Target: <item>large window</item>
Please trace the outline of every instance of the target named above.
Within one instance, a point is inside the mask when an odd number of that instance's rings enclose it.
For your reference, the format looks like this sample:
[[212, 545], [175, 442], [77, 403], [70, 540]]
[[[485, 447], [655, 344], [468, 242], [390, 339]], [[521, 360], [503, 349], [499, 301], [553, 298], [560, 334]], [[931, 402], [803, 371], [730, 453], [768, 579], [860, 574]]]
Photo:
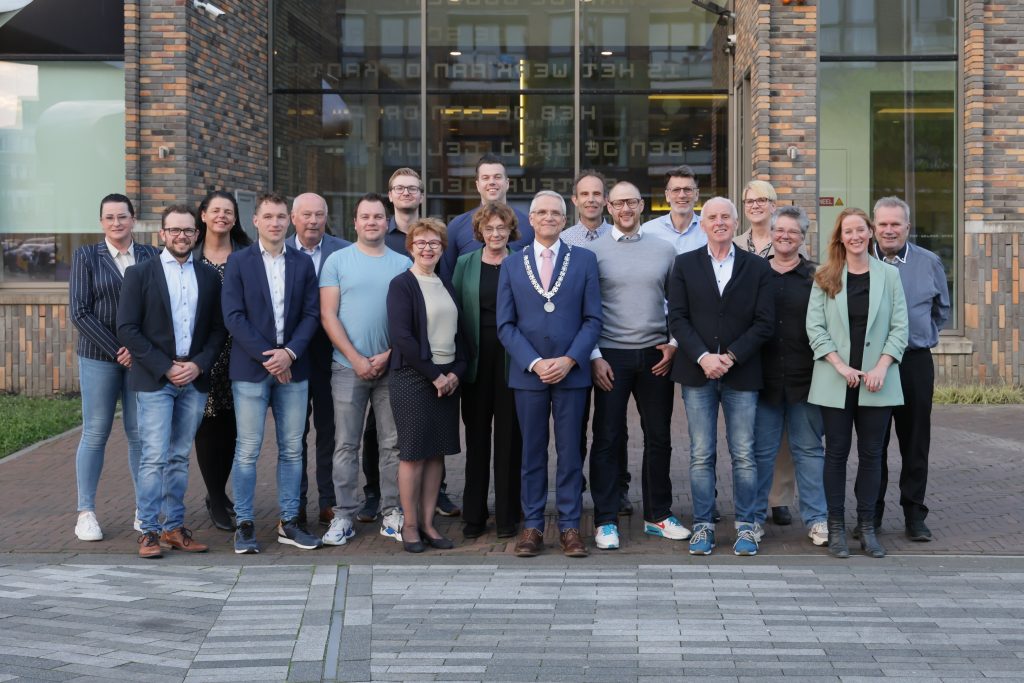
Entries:
[[125, 184], [125, 89], [123, 55], [123, 3], [104, 0], [82, 3], [36, 0], [0, 26], [0, 235], [3, 257], [0, 285], [34, 285], [68, 281], [72, 252], [80, 243], [97, 239], [100, 197], [112, 192], [123, 192]]
[[676, 0], [643, 0], [626, 4], [618, 0], [389, 0], [337, 0], [317, 4], [314, 12], [297, 0], [275, 2], [273, 90], [274, 186], [290, 195], [313, 189], [328, 197], [336, 229], [345, 230], [354, 198], [367, 191], [382, 191], [395, 168], [409, 165], [424, 175], [427, 213], [449, 218], [479, 204], [473, 180], [476, 161], [484, 153], [498, 154], [506, 164], [510, 179], [509, 202], [524, 209], [536, 191], [549, 188], [570, 195], [572, 177], [581, 168], [595, 167], [613, 179], [631, 180], [656, 201], [648, 205], [650, 214], [666, 210], [661, 200], [665, 169], [685, 162], [696, 168], [703, 191], [724, 193], [727, 112], [726, 53], [713, 47], [725, 39], [726, 29], [716, 24], [714, 15]]
[[[952, 0], [822, 0], [820, 7], [820, 50], [819, 89], [820, 107], [819, 218], [823, 234], [831, 230], [838, 212], [850, 205], [870, 211], [877, 198], [894, 195], [905, 199], [911, 207], [912, 241], [938, 254], [946, 267], [951, 293], [955, 300], [958, 256], [958, 165], [956, 2]], [[954, 320], [959, 308], [954, 304]]]

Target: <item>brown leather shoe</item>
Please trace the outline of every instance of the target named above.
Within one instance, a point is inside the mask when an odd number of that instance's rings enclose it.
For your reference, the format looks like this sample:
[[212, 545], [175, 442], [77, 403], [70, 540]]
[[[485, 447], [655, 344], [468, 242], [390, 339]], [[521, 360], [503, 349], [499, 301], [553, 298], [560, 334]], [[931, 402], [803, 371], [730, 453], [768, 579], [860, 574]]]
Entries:
[[321, 508], [319, 515], [319, 522], [321, 526], [329, 527], [334, 517], [334, 512], [332, 507], [328, 507], [326, 508]]
[[543, 535], [537, 528], [527, 528], [522, 531], [513, 551], [517, 557], [533, 557], [539, 554], [543, 548]]
[[587, 557], [589, 553], [581, 537], [579, 529], [566, 529], [560, 533], [560, 543], [563, 554], [568, 557], [575, 558]]
[[192, 532], [184, 527], [180, 527], [171, 531], [164, 531], [161, 535], [159, 541], [160, 545], [165, 548], [197, 553], [208, 551], [208, 545], [199, 542], [193, 539]]
[[151, 559], [162, 558], [162, 553], [157, 531], [146, 532], [139, 536], [138, 540], [139, 548], [139, 554], [140, 558]]

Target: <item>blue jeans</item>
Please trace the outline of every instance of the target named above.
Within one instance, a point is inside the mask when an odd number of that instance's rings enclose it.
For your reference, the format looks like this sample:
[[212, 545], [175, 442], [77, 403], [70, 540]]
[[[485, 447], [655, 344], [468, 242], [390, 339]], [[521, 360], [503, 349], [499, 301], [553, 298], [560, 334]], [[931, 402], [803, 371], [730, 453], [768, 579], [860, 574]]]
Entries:
[[[142, 453], [139, 469], [136, 497], [136, 504], [143, 531], [170, 531], [183, 526], [185, 509], [183, 499], [187, 489], [189, 458], [193, 440], [203, 416], [207, 394], [196, 390], [192, 383], [179, 388], [169, 383], [157, 391], [137, 393], [139, 432], [142, 443]], [[162, 512], [164, 520], [161, 528], [160, 517]]]
[[137, 410], [135, 393], [127, 389], [128, 369], [115, 362], [103, 361], [79, 357], [79, 380], [81, 389], [83, 424], [81, 439], [76, 454], [76, 469], [78, 500], [78, 511], [94, 511], [96, 493], [104, 459], [105, 449], [112, 427], [117, 400], [121, 399], [123, 411], [123, 424], [128, 445], [128, 460], [134, 487], [137, 483], [141, 446], [137, 426]]
[[799, 507], [802, 520], [807, 527], [817, 522], [825, 521], [827, 517], [823, 479], [824, 458], [823, 437], [824, 431], [820, 408], [805, 401], [774, 403], [760, 400], [758, 404], [755, 425], [754, 457], [757, 466], [758, 486], [754, 520], [763, 524], [766, 520], [769, 494], [771, 489], [776, 455], [782, 442], [783, 431], [787, 430], [799, 494]]
[[256, 480], [256, 463], [262, 448], [267, 409], [271, 409], [274, 419], [278, 450], [277, 477], [278, 500], [281, 520], [292, 520], [298, 513], [302, 468], [301, 445], [305, 423], [308, 392], [307, 381], [282, 384], [269, 375], [261, 382], [232, 381], [232, 385], [237, 431], [236, 444], [232, 474], [236, 513], [238, 522], [254, 520], [253, 504]]
[[757, 470], [753, 455], [754, 429], [758, 396], [758, 391], [740, 391], [732, 389], [719, 380], [710, 380], [702, 387], [681, 386], [687, 418], [691, 447], [689, 472], [694, 511], [694, 524], [713, 526], [712, 515], [715, 503], [718, 413], [721, 404], [725, 418], [727, 439], [732, 465], [736, 523], [753, 523], [757, 486]]

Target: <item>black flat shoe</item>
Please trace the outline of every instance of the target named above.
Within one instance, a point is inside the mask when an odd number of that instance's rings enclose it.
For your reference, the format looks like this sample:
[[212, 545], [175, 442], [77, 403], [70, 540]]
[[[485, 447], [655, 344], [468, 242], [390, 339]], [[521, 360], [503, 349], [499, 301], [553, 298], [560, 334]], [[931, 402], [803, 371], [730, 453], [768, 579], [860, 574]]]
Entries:
[[501, 539], [514, 538], [517, 534], [517, 529], [513, 526], [514, 527], [502, 528], [498, 528], [496, 531], [496, 538]]
[[468, 523], [463, 526], [462, 532], [465, 539], [477, 539], [485, 534], [487, 530], [486, 524], [482, 525], [470, 524]]
[[421, 539], [426, 542], [426, 544], [434, 548], [443, 550], [452, 549], [456, 546], [453, 541], [443, 536], [437, 538], [433, 538], [421, 530], [420, 533]]
[[413, 553], [422, 553], [425, 551], [426, 547], [421, 540], [411, 541], [406, 541], [402, 540], [403, 548], [406, 552]]
[[235, 531], [235, 525], [230, 515], [225, 507], [215, 503], [207, 496], [205, 500], [206, 507], [212, 522], [216, 528], [225, 531]]

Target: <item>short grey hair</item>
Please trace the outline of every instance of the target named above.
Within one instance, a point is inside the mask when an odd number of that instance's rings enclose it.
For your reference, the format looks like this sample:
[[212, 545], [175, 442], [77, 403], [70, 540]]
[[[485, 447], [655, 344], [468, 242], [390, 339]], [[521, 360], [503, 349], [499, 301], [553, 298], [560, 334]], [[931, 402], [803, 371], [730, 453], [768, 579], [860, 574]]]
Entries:
[[550, 190], [541, 190], [533, 197], [529, 210], [531, 214], [534, 210], [537, 200], [542, 197], [553, 197], [558, 199], [560, 204], [563, 215], [565, 215], [567, 211], [567, 206], [564, 197], [558, 193]]
[[807, 214], [801, 207], [794, 205], [789, 205], [778, 207], [771, 217], [771, 227], [773, 230], [779, 217], [787, 217], [795, 220], [798, 224], [803, 236], [806, 237], [809, 227], [809, 220]]
[[879, 208], [899, 208], [903, 210], [906, 222], [909, 226], [911, 213], [909, 205], [903, 200], [895, 196], [888, 196], [878, 199], [874, 205], [872, 213], [872, 219], [874, 220]]
[[714, 196], [704, 202], [702, 206], [705, 207], [715, 201], [721, 201], [726, 203], [730, 210], [731, 216], [733, 219], [738, 221], [738, 211], [736, 205], [729, 198], [722, 196]]

